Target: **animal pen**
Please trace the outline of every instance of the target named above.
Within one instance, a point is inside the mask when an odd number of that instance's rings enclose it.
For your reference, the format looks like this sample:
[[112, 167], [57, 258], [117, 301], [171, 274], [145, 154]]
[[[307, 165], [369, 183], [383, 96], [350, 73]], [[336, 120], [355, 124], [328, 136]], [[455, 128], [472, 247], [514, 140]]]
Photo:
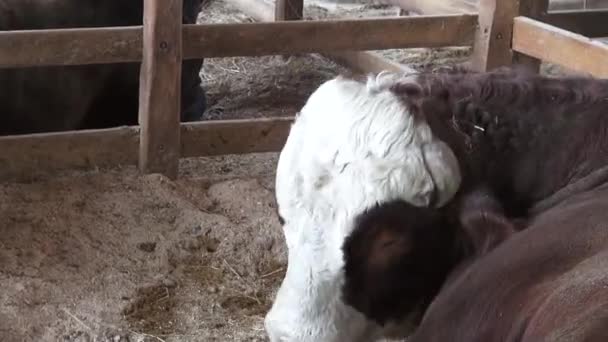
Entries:
[[[548, 0], [481, 0], [477, 13], [470, 13], [372, 19], [301, 21], [303, 0], [277, 0], [275, 22], [262, 23], [181, 25], [181, 0], [145, 0], [144, 27], [114, 27], [83, 29], [59, 29], [0, 32], [0, 68], [35, 66], [99, 64], [141, 61], [139, 126], [95, 130], [0, 137], [0, 178], [8, 178], [38, 170], [51, 171], [74, 168], [88, 168], [135, 164], [145, 173], [161, 173], [171, 178], [177, 177], [178, 158], [228, 154], [279, 151], [287, 136], [291, 118], [273, 118], [219, 121], [179, 124], [179, 108], [180, 60], [204, 57], [254, 56], [305, 53], [323, 53], [360, 71], [399, 70], [401, 66], [368, 53], [356, 51], [397, 48], [473, 46], [472, 67], [478, 70], [486, 70], [514, 63], [523, 63], [538, 67], [540, 59], [599, 77], [608, 77], [608, 47], [590, 38], [608, 36], [608, 10], [592, 10], [547, 12]], [[261, 0], [235, 1], [266, 19], [269, 15]]]
[[[23, 318], [23, 326], [46, 322], [39, 315], [60, 317], [87, 332], [96, 323], [86, 319], [124, 304], [129, 327], [148, 341], [171, 341], [166, 335], [179, 330], [183, 320], [200, 330], [202, 320], [207, 319], [210, 327], [228, 325], [210, 309], [206, 317], [173, 312], [196, 305], [206, 312], [209, 298], [223, 290], [215, 279], [231, 277], [240, 285], [238, 294], [228, 293], [222, 306], [262, 316], [272, 294], [249, 291], [251, 278], [272, 289], [265, 280], [281, 276], [285, 264], [273, 255], [258, 258], [261, 249], [284, 252], [280, 228], [274, 216], [272, 186], [258, 186], [252, 181], [213, 181], [196, 179], [192, 183], [169, 182], [193, 164], [202, 175], [225, 166], [209, 160], [183, 165], [187, 158], [241, 154], [245, 159], [260, 152], [280, 152], [289, 132], [292, 117], [206, 121], [179, 123], [180, 65], [181, 59], [241, 56], [291, 55], [305, 53], [319, 53], [358, 72], [407, 71], [407, 67], [368, 51], [398, 48], [473, 47], [471, 66], [479, 71], [516, 63], [538, 68], [541, 60], [599, 77], [608, 77], [608, 47], [591, 39], [608, 36], [608, 10], [564, 10], [547, 12], [548, 0], [484, 0], [472, 7], [469, 0], [434, 1], [414, 1], [424, 14], [420, 16], [329, 20], [303, 20], [303, 0], [277, 0], [275, 8], [263, 0], [226, 0], [260, 22], [181, 25], [182, 0], [145, 0], [144, 27], [118, 27], [0, 32], [0, 68], [133, 62], [141, 61], [139, 126], [0, 137], [0, 226], [6, 226], [0, 241], [0, 282], [3, 286], [0, 303], [0, 340], [11, 341], [25, 338], [3, 338], [3, 324], [15, 324], [4, 316], [6, 311], [36, 313]], [[30, 180], [37, 173], [57, 174], [67, 170], [90, 170], [138, 165], [142, 177], [127, 175], [128, 181], [117, 181], [113, 170], [96, 173], [94, 177], [71, 177], [40, 184], [25, 182], [15, 185], [4, 180], [21, 179]], [[242, 163], [251, 168], [234, 175], [270, 175], [276, 164], [253, 157]], [[177, 291], [172, 272], [178, 268], [187, 275], [179, 279], [185, 289]], [[54, 302], [59, 310], [46, 312], [40, 303]], [[25, 297], [24, 309], [13, 303]], [[126, 341], [112, 336], [101, 341]], [[58, 219], [51, 214], [63, 207]], [[444, 12], [446, 4], [457, 11]], [[242, 334], [232, 340], [248, 340]], [[75, 335], [68, 341], [83, 341]], [[241, 266], [235, 263], [238, 258], [245, 260]], [[78, 304], [87, 312], [76, 312]]]

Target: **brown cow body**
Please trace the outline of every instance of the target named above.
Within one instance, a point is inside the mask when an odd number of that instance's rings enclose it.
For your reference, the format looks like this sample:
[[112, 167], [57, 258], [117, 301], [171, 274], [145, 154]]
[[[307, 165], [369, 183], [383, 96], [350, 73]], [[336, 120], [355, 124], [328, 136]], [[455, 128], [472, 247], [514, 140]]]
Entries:
[[596, 189], [574, 195], [552, 208], [534, 217], [525, 229], [513, 235], [492, 251], [451, 276], [428, 309], [420, 326], [408, 341], [415, 342], [451, 341], [455, 342], [516, 341], [526, 342], [541, 341], [573, 341], [599, 342], [608, 340], [608, 190], [607, 184]]
[[[458, 194], [447, 207], [402, 210], [386, 225], [380, 214], [376, 221], [362, 220], [344, 245], [346, 281], [343, 288], [345, 301], [379, 324], [423, 317], [421, 324], [409, 341], [480, 341], [608, 341], [608, 210], [608, 132], [608, 81], [581, 78], [552, 79], [516, 71], [477, 74], [458, 71], [418, 76], [415, 82], [396, 83], [393, 89], [419, 118], [427, 121], [435, 134], [448, 143], [458, 158], [464, 178]], [[395, 204], [386, 203], [373, 210], [380, 211]]]

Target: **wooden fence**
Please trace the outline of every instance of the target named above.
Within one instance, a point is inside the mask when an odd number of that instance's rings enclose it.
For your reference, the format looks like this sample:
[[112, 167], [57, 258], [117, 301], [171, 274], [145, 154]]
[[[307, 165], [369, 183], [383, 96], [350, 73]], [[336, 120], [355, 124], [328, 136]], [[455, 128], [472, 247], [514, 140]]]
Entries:
[[[254, 56], [302, 53], [323, 53], [365, 71], [377, 71], [383, 69], [400, 69], [398, 65], [359, 51], [401, 48], [461, 46], [473, 46], [472, 67], [480, 71], [515, 63], [523, 63], [536, 67], [544, 60], [599, 77], [608, 77], [608, 47], [589, 38], [608, 36], [608, 10], [547, 12], [548, 0], [480, 0], [477, 13], [467, 13], [347, 20], [302, 21], [302, 0], [277, 0], [274, 22], [231, 24], [211, 24], [181, 25], [182, 0], [144, 0], [144, 26], [83, 29], [61, 29], [0, 32], [0, 68], [49, 65], [74, 65], [141, 61], [139, 112], [139, 126], [106, 129], [0, 137], [0, 179], [72, 168], [93, 168], [138, 163], [142, 173], [163, 173], [171, 178], [177, 178], [179, 158], [186, 157], [280, 151], [288, 134], [292, 118], [274, 118], [183, 123], [179, 122], [181, 60], [205, 57]], [[254, 10], [261, 11], [255, 4], [261, 0], [247, 0], [244, 4]], [[261, 10], [262, 21], [269, 16]]]

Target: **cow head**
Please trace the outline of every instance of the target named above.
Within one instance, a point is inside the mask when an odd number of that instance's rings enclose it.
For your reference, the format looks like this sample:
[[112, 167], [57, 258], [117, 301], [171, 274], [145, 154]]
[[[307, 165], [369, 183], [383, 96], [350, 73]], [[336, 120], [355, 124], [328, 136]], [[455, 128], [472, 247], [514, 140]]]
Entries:
[[[381, 74], [363, 81], [341, 77], [326, 82], [313, 93], [296, 118], [278, 162], [276, 178], [276, 198], [288, 249], [288, 268], [272, 308], [264, 321], [271, 341], [326, 342], [351, 341], [368, 341], [385, 334], [388, 327], [397, 324], [402, 326], [414, 316], [401, 317], [398, 322], [389, 314], [384, 316], [386, 320], [377, 321], [363, 315], [354, 307], [378, 303], [357, 302], [357, 293], [345, 285], [349, 273], [348, 281], [362, 281], [345, 268], [345, 250], [354, 248], [355, 243], [345, 244], [354, 233], [365, 237], [367, 226], [372, 233], [375, 225], [386, 228], [408, 216], [419, 227], [418, 231], [424, 234], [425, 227], [442, 225], [442, 217], [435, 212], [455, 196], [461, 182], [461, 172], [455, 155], [445, 142], [434, 135], [425, 119], [413, 111], [404, 99], [406, 92], [395, 93], [395, 83], [416, 85], [416, 78]], [[380, 230], [375, 234], [381, 237], [379, 245], [370, 247], [398, 251], [409, 243], [406, 239], [392, 238], [391, 231]], [[425, 257], [427, 251], [414, 248], [409, 252], [418, 257]], [[419, 302], [403, 303], [414, 313]], [[411, 215], [396, 215], [404, 209]], [[422, 209], [420, 216], [416, 215], [415, 207]]]

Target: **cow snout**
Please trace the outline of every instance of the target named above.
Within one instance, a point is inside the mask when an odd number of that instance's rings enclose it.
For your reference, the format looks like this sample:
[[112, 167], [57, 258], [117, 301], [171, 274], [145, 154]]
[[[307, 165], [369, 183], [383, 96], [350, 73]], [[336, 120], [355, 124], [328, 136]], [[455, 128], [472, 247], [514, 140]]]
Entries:
[[270, 342], [286, 342], [290, 341], [289, 332], [281, 328], [279, 323], [271, 319], [267, 318], [264, 323], [266, 332], [268, 336]]
[[286, 334], [282, 334], [279, 332], [268, 332], [269, 341], [272, 342], [288, 342], [290, 341], [288, 336]]

